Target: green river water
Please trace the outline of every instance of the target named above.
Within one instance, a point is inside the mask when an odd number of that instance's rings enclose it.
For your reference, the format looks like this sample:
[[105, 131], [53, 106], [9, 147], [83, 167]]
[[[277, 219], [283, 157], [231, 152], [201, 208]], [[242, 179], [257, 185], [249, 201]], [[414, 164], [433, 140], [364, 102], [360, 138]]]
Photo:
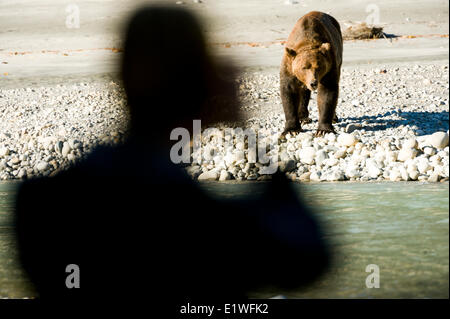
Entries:
[[[277, 291], [272, 289], [250, 293], [250, 297], [267, 298], [281, 294], [289, 298], [449, 298], [449, 183], [388, 182], [376, 183], [361, 183], [339, 182], [341, 183], [294, 184], [295, 189], [307, 204], [316, 207], [315, 212], [324, 225], [325, 236], [330, 243], [335, 256], [335, 260], [330, 270], [311, 285], [292, 292]], [[15, 191], [18, 183], [4, 182], [0, 184], [0, 298], [33, 298], [36, 294], [18, 264], [12, 229], [12, 219]], [[250, 183], [203, 183], [202, 187], [214, 196], [227, 197], [256, 196], [262, 192], [262, 183]], [[369, 263], [379, 266], [380, 288], [366, 288], [366, 267]]]

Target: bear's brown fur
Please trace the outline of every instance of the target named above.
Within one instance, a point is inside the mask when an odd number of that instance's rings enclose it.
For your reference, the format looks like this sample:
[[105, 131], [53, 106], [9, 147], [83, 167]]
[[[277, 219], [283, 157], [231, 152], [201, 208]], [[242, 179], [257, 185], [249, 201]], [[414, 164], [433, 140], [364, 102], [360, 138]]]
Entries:
[[343, 44], [340, 27], [337, 21], [329, 15], [321, 12], [314, 11], [307, 14], [298, 20], [287, 40], [280, 70], [280, 90], [286, 121], [283, 135], [289, 132], [301, 132], [301, 122], [306, 123], [310, 122], [308, 107], [311, 91], [317, 89], [318, 93], [317, 100], [319, 115], [319, 121], [316, 135], [322, 135], [328, 132], [333, 132], [332, 122], [337, 120], [335, 112], [338, 96], [340, 72], [342, 62]]

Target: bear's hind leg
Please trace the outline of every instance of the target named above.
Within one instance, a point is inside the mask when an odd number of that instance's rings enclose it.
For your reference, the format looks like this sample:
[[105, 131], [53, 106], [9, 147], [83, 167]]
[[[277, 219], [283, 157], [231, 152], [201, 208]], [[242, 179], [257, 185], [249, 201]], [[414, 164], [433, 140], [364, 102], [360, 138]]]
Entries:
[[322, 136], [330, 132], [334, 132], [333, 128], [332, 123], [336, 115], [335, 114], [338, 96], [338, 92], [339, 88], [337, 84], [332, 84], [326, 82], [323, 84], [321, 83], [319, 84], [317, 100], [319, 115], [319, 122], [317, 131], [315, 136]]
[[298, 115], [300, 123], [303, 124], [311, 123], [313, 121], [309, 117], [308, 105], [309, 103], [311, 92], [310, 90], [302, 86], [299, 90], [299, 104]]

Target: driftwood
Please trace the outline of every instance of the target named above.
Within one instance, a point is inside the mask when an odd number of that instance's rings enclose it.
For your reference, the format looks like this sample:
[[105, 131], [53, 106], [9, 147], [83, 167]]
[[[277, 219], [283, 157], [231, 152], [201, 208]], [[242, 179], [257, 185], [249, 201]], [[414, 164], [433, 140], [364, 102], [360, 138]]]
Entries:
[[343, 39], [346, 40], [351, 40], [372, 39], [381, 38], [385, 37], [385, 35], [382, 27], [370, 26], [369, 26], [365, 23], [359, 23], [361, 24], [354, 25], [347, 28], [343, 33]]

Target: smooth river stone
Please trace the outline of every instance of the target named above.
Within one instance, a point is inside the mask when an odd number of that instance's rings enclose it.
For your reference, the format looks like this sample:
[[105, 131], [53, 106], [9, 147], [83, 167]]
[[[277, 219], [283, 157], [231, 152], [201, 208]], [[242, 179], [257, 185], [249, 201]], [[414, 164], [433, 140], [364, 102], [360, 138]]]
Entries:
[[433, 146], [434, 147], [440, 149], [444, 148], [449, 145], [449, 137], [447, 133], [443, 132], [436, 132], [427, 137], [427, 142]]
[[300, 149], [297, 154], [297, 155], [302, 163], [307, 164], [313, 164], [315, 156], [316, 151], [315, 151], [314, 147], [305, 147], [307, 148]]
[[407, 160], [415, 158], [418, 152], [415, 148], [403, 148], [399, 151], [397, 159], [399, 161], [405, 162]]
[[341, 133], [338, 137], [337, 139], [338, 143], [344, 146], [351, 146], [357, 143], [356, 137], [351, 134], [345, 133]]
[[42, 172], [43, 171], [47, 170], [49, 168], [49, 164], [48, 163], [44, 161], [39, 161], [41, 162], [37, 163], [36, 168], [37, 170]]
[[198, 176], [198, 180], [217, 180], [219, 176], [218, 172], [214, 170], [213, 170], [202, 173]]

